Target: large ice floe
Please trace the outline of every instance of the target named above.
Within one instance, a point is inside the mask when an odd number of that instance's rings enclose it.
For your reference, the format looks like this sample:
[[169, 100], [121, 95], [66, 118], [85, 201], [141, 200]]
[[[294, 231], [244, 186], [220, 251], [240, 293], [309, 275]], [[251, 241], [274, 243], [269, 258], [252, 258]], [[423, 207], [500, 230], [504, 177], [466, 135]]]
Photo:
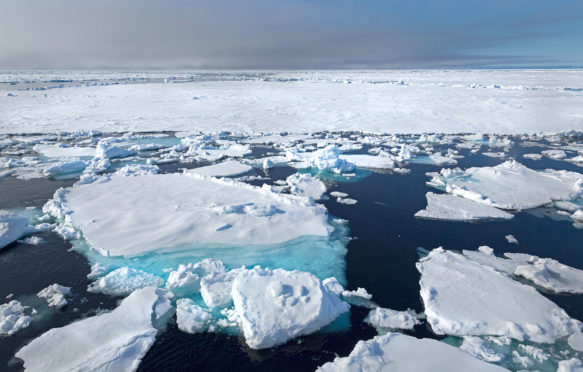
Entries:
[[29, 225], [29, 219], [25, 217], [8, 211], [0, 210], [0, 249], [22, 237], [24, 235], [32, 231], [32, 226]]
[[236, 317], [242, 329], [247, 343], [251, 348], [258, 349], [268, 348], [282, 344], [295, 337], [312, 333], [331, 323], [341, 314], [349, 310], [349, 305], [341, 300], [337, 294], [328, 291], [317, 277], [310, 273], [295, 271], [288, 271], [280, 269], [272, 270], [255, 267], [254, 269], [241, 272], [234, 279], [232, 293]]
[[388, 333], [366, 341], [359, 341], [348, 357], [338, 357], [332, 362], [326, 363], [316, 371], [322, 372], [377, 371], [425, 371], [429, 372], [438, 371], [507, 371], [499, 366], [487, 363], [443, 342], [431, 339], [420, 339], [397, 333]]
[[440, 173], [428, 173], [432, 178], [427, 184], [455, 195], [498, 208], [510, 210], [523, 210], [542, 206], [557, 200], [571, 200], [581, 196], [583, 189], [583, 174], [573, 172], [552, 170], [538, 171], [532, 170], [514, 160], [510, 160], [493, 167], [473, 167], [464, 171], [458, 168], [454, 169], [442, 169]]
[[436, 194], [429, 191], [426, 195], [428, 205], [425, 209], [417, 212], [414, 217], [431, 219], [461, 221], [474, 221], [494, 219], [503, 219], [507, 220], [513, 218], [512, 214], [503, 211], [491, 206], [483, 204], [451, 194]]
[[157, 328], [164, 324], [172, 309], [170, 302], [171, 293], [154, 287], [147, 287], [133, 293], [122, 301], [118, 307], [110, 312], [81, 320], [60, 328], [54, 328], [43, 334], [18, 351], [16, 357], [24, 360], [24, 366], [27, 371], [132, 371], [136, 370], [141, 360], [154, 342], [157, 332]]
[[534, 288], [515, 281], [506, 275], [491, 268], [469, 259], [460, 254], [438, 248], [432, 251], [417, 263], [417, 268], [421, 275], [420, 284], [422, 297], [428, 322], [435, 333], [460, 336], [479, 335], [505, 336], [521, 341], [528, 341], [540, 343], [552, 343], [579, 330], [581, 326], [580, 322], [569, 317], [565, 311], [537, 292]]
[[237, 182], [232, 182], [191, 174], [163, 174], [159, 175], [139, 175], [131, 177], [116, 175], [88, 184], [77, 184], [71, 188], [58, 190], [53, 200], [45, 205], [44, 211], [58, 217], [64, 225], [80, 230], [89, 244], [104, 255], [115, 256], [134, 256], [147, 253], [185, 249], [185, 245], [202, 245], [206, 244], [227, 245], [235, 243], [242, 245], [282, 243], [303, 236], [328, 236], [333, 229], [327, 222], [326, 208], [305, 198], [274, 193], [265, 188], [260, 188]]

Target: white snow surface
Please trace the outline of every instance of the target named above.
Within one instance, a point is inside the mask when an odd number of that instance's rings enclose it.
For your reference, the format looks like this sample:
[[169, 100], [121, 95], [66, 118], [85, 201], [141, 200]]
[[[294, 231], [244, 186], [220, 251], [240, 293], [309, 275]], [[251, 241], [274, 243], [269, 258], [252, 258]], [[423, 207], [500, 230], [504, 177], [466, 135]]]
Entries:
[[290, 187], [290, 192], [296, 195], [301, 196], [310, 197], [315, 200], [319, 200], [326, 191], [326, 187], [324, 183], [317, 178], [309, 174], [305, 174], [295, 173], [286, 178], [286, 182]]
[[32, 230], [32, 228], [29, 224], [29, 219], [11, 212], [0, 210], [0, 249], [13, 242]]
[[426, 208], [415, 213], [415, 217], [431, 219], [458, 221], [471, 221], [495, 219], [503, 219], [507, 220], [513, 218], [512, 214], [503, 211], [491, 206], [483, 204], [451, 194], [436, 194], [432, 192], [426, 193], [427, 204]]
[[236, 314], [248, 346], [254, 349], [264, 349], [282, 344], [293, 338], [315, 332], [333, 321], [341, 314], [349, 310], [349, 305], [341, 300], [337, 294], [328, 291], [317, 277], [310, 273], [297, 271], [288, 271], [281, 269], [272, 270], [256, 267], [253, 269], [241, 272], [234, 279], [232, 290], [232, 295]]
[[26, 306], [23, 306], [18, 300], [13, 300], [0, 306], [0, 336], [9, 336], [29, 326], [33, 318], [25, 314]]
[[573, 172], [552, 170], [538, 171], [532, 170], [514, 160], [510, 160], [493, 167], [474, 167], [463, 171], [459, 168], [453, 169], [442, 169], [440, 174], [430, 174], [434, 177], [427, 183], [431, 186], [445, 189], [446, 192], [498, 208], [512, 210], [523, 210], [537, 207], [548, 204], [555, 200], [571, 200], [581, 195], [583, 191], [583, 174]]
[[477, 371], [506, 371], [506, 369], [483, 361], [473, 357], [457, 348], [433, 339], [420, 339], [397, 333], [388, 333], [381, 336], [377, 336], [370, 340], [358, 342], [348, 357], [338, 357], [332, 362], [327, 363], [316, 370], [320, 372], [382, 371], [406, 372], [411, 371], [421, 372], [448, 371], [456, 372]]
[[209, 308], [218, 307], [224, 307], [230, 305], [232, 301], [232, 288], [234, 279], [240, 272], [245, 271], [245, 268], [239, 268], [224, 272], [214, 272], [202, 278], [200, 282], [200, 292], [205, 303]]
[[123, 300], [117, 308], [110, 312], [81, 320], [60, 328], [54, 328], [43, 334], [21, 349], [16, 353], [16, 357], [24, 360], [24, 366], [27, 371], [135, 371], [141, 360], [154, 342], [157, 331], [152, 322], [161, 318], [172, 309], [170, 303], [171, 294], [164, 290], [153, 287], [148, 287], [143, 289], [136, 291]]
[[232, 177], [244, 174], [250, 172], [253, 168], [248, 165], [235, 160], [227, 160], [227, 161], [220, 163], [187, 170], [184, 172], [189, 173], [193, 173], [205, 176], [220, 177]]
[[160, 174], [131, 176], [113, 175], [99, 182], [87, 184], [77, 184], [68, 189], [56, 191], [54, 199], [45, 205], [44, 211], [62, 219], [61, 226], [69, 226], [80, 230], [90, 245], [104, 255], [119, 256], [134, 256], [156, 251], [191, 248], [195, 245], [211, 244], [226, 245], [231, 244], [244, 245], [280, 243], [302, 236], [327, 236], [333, 229], [327, 222], [328, 215], [325, 208], [305, 198], [289, 195], [281, 195], [268, 190], [238, 182], [187, 174]]
[[521, 341], [525, 340], [541, 343], [552, 343], [557, 339], [570, 335], [580, 329], [582, 323], [569, 317], [566, 312], [532, 288], [511, 279], [506, 275], [456, 253], [437, 248], [419, 261], [416, 266], [421, 275], [420, 286], [428, 322], [435, 333], [461, 336], [480, 335], [506, 336]]
[[46, 299], [49, 306], [59, 309], [68, 304], [68, 302], [65, 297], [70, 294], [71, 288], [60, 285], [56, 283], [51, 285], [50, 285], [37, 293], [37, 297]]

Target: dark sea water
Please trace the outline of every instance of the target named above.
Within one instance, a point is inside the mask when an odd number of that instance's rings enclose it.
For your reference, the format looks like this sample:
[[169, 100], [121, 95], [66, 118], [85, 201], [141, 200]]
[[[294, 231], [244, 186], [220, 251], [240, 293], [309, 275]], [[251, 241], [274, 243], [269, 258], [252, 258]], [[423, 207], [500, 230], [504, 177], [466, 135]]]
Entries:
[[[526, 212], [519, 213], [510, 221], [470, 223], [414, 219], [415, 212], [426, 207], [425, 193], [434, 190], [426, 186], [426, 172], [437, 171], [442, 167], [410, 163], [411, 174], [373, 173], [358, 182], [327, 182], [330, 191], [343, 191], [359, 202], [354, 205], [339, 204], [331, 198], [322, 202], [333, 216], [348, 220], [351, 238], [346, 259], [347, 289], [366, 288], [380, 306], [398, 310], [412, 309], [422, 313], [423, 307], [419, 294], [419, 274], [414, 265], [419, 258], [418, 248], [432, 249], [440, 246], [452, 250], [474, 250], [483, 244], [494, 248], [495, 253], [522, 252], [553, 259], [583, 270], [583, 232], [566, 221], [557, 221]], [[117, 305], [119, 299], [87, 292], [89, 266], [84, 256], [70, 249], [71, 245], [51, 231], [39, 235], [47, 241], [37, 246], [15, 243], [0, 251], [0, 304], [9, 293], [22, 303], [37, 308], [40, 313], [29, 327], [10, 337], [0, 339], [0, 370], [20, 370], [23, 366], [12, 358], [14, 353], [27, 342], [53, 327], [59, 327]], [[373, 338], [377, 333], [363, 321], [369, 310], [353, 306], [350, 312], [351, 327], [345, 331], [333, 333], [318, 333], [297, 339], [277, 348], [259, 351], [248, 348], [241, 337], [213, 333], [189, 334], [179, 331], [173, 319], [160, 334], [138, 368], [142, 371], [182, 371], [186, 370], [239, 371], [310, 371], [340, 355], [347, 356], [358, 341]], [[0, 181], [0, 209], [32, 206], [41, 208], [57, 188], [71, 185], [75, 180], [61, 181], [42, 179], [23, 181], [10, 177]], [[48, 308], [44, 302], [34, 296], [38, 291], [53, 283], [72, 287], [73, 296], [66, 308], [57, 312]], [[520, 157], [521, 153], [540, 152], [540, 148], [527, 148], [515, 146], [509, 152], [532, 169], [554, 168], [581, 172], [582, 169], [567, 162], [548, 159], [533, 161]], [[583, 296], [555, 295], [544, 294], [575, 318], [583, 321]], [[505, 161], [461, 151], [466, 157], [459, 160], [459, 167], [495, 165]], [[408, 333], [418, 337], [438, 338], [423, 323]], [[296, 170], [286, 167], [277, 167], [268, 174], [273, 179], [283, 179]], [[177, 171], [184, 165], [160, 166], [166, 172]], [[520, 244], [509, 244], [504, 237], [509, 234], [515, 235]]]

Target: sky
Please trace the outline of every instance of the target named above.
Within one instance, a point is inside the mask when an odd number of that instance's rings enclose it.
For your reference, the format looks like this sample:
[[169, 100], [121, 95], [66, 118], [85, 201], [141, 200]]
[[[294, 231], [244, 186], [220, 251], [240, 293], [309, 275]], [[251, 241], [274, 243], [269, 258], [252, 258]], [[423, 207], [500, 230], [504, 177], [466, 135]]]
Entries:
[[544, 67], [583, 66], [583, 1], [555, 0], [436, 0], [430, 1], [408, 0], [393, 1], [371, 0], [251, 0], [244, 1], [152, 0], [0, 0], [0, 69], [57, 68], [121, 68], [268, 69], [417, 68]]

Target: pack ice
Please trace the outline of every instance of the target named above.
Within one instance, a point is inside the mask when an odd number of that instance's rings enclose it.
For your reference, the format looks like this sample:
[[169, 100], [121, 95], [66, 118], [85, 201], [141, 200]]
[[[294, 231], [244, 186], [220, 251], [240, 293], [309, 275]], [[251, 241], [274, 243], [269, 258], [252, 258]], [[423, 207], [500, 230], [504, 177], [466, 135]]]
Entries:
[[332, 362], [327, 363], [318, 368], [317, 372], [364, 371], [413, 371], [420, 372], [425, 371], [429, 372], [438, 371], [507, 371], [503, 368], [480, 360], [454, 347], [439, 341], [431, 339], [420, 339], [397, 333], [388, 333], [381, 336], [377, 336], [370, 340], [358, 342], [348, 357], [338, 357]]
[[272, 270], [255, 267], [254, 269], [244, 271], [238, 274], [233, 281], [232, 294], [236, 316], [241, 327], [247, 343], [252, 349], [264, 349], [282, 344], [293, 338], [315, 332], [333, 321], [341, 314], [349, 310], [349, 305], [341, 300], [337, 294], [328, 291], [319, 279], [311, 273], [278, 269]]
[[161, 322], [172, 308], [170, 304], [170, 292], [152, 287], [147, 287], [133, 293], [122, 301], [120, 305], [111, 312], [84, 319], [60, 328], [54, 328], [35, 339], [16, 353], [16, 357], [24, 360], [24, 366], [27, 371], [135, 371], [141, 360], [154, 342], [157, 333], [156, 324]]
[[42, 210], [60, 219], [62, 226], [80, 230], [90, 246], [107, 256], [134, 256], [151, 252], [186, 249], [198, 245], [232, 245], [275, 244], [285, 242], [301, 236], [327, 236], [334, 230], [327, 222], [328, 215], [325, 208], [306, 198], [275, 193], [266, 188], [256, 187], [239, 182], [211, 178], [194, 174], [167, 174], [126, 176], [115, 174], [92, 183], [75, 185], [71, 188], [58, 190]]
[[539, 207], [550, 203], [556, 200], [569, 200], [579, 197], [583, 191], [583, 175], [575, 172], [551, 170], [539, 171], [532, 170], [514, 160], [510, 160], [493, 167], [473, 167], [464, 171], [458, 168], [454, 169], [442, 169], [440, 173], [428, 173], [432, 178], [428, 183], [428, 185], [444, 190], [448, 193], [498, 208], [510, 210], [522, 210]]
[[531, 287], [513, 280], [506, 275], [456, 253], [437, 248], [432, 251], [415, 265], [421, 274], [420, 284], [422, 297], [428, 322], [435, 333], [460, 336], [471, 335], [482, 335], [505, 336], [521, 341], [530, 341], [540, 343], [552, 343], [577, 331], [581, 326], [580, 322], [569, 317], [566, 312]]

